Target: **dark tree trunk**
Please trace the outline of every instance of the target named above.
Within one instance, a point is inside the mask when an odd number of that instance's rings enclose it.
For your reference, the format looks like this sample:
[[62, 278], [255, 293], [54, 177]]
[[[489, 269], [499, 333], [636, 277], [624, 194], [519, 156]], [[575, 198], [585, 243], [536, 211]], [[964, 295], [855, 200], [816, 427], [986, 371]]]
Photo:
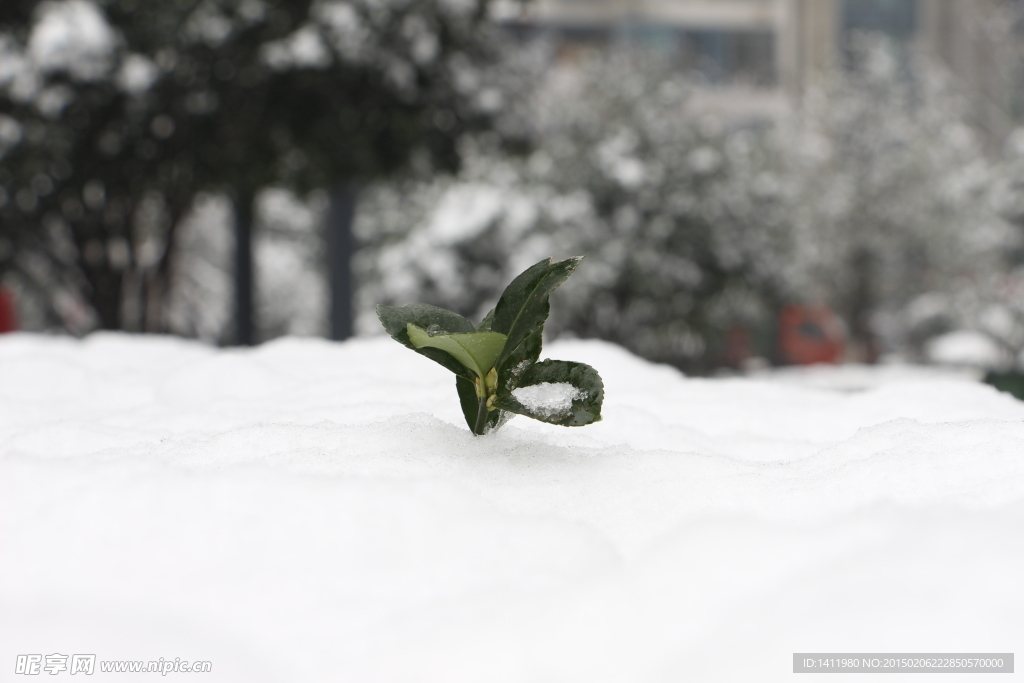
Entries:
[[330, 339], [335, 340], [345, 340], [353, 335], [353, 291], [351, 269], [351, 263], [355, 248], [352, 226], [355, 213], [357, 190], [353, 183], [344, 183], [334, 188], [331, 193], [327, 217], [328, 266], [330, 286]]
[[875, 308], [875, 257], [866, 249], [860, 249], [853, 254], [851, 263], [854, 276], [853, 288], [849, 295], [848, 320], [850, 334], [855, 360], [864, 363], [874, 363], [878, 360], [879, 352], [878, 344], [871, 322], [871, 317]]
[[102, 267], [86, 271], [86, 276], [90, 285], [91, 293], [90, 300], [97, 315], [100, 329], [107, 330], [122, 330], [121, 307], [123, 293], [122, 289], [124, 274], [120, 271], [115, 272], [112, 267], [105, 264]]
[[[125, 277], [128, 264], [123, 263], [115, 264], [107, 250], [109, 240], [102, 227], [95, 222], [87, 220], [70, 227], [70, 234], [79, 254], [77, 265], [86, 285], [83, 294], [96, 315], [96, 322], [99, 329], [116, 331], [124, 329], [123, 312]], [[52, 265], [63, 271], [67, 268], [67, 263], [54, 253], [52, 244], [44, 237], [42, 242], [33, 241], [33, 246], [50, 258]], [[90, 262], [81, 257], [88, 251], [88, 244], [91, 239], [99, 240], [103, 247], [102, 256]], [[77, 333], [82, 332], [75, 323], [69, 323], [55, 307], [54, 312], [66, 328]]]
[[236, 196], [234, 204], [236, 244], [235, 242], [235, 345], [248, 346], [255, 344], [254, 308], [253, 303], [254, 277], [252, 240], [254, 212], [254, 195], [250, 192], [241, 192]]

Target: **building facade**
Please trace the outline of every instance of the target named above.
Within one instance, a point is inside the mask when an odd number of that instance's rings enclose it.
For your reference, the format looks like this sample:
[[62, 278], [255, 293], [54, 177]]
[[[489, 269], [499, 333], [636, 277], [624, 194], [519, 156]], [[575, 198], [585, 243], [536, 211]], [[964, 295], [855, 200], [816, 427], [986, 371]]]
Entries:
[[796, 103], [808, 87], [851, 67], [851, 39], [860, 32], [883, 33], [902, 49], [921, 51], [946, 66], [971, 102], [975, 124], [995, 145], [1024, 120], [1024, 79], [1021, 66], [1024, 61], [1024, 0], [534, 0], [524, 5], [507, 5], [499, 11], [501, 20], [518, 27], [548, 32], [569, 45], [602, 45], [619, 41], [638, 42], [668, 53], [711, 85], [761, 90], [760, 97], [779, 97]]

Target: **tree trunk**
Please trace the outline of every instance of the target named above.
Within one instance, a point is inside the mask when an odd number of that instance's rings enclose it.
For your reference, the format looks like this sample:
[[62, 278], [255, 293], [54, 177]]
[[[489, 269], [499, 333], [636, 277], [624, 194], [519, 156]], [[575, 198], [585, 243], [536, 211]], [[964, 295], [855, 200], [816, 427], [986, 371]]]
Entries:
[[115, 270], [110, 264], [105, 263], [98, 267], [83, 269], [90, 287], [90, 301], [98, 318], [99, 328], [105, 330], [122, 330], [121, 312], [123, 293], [124, 272]]
[[254, 212], [254, 196], [252, 192], [242, 191], [237, 194], [234, 202], [235, 224], [235, 331], [234, 340], [236, 345], [251, 346], [255, 341], [255, 330], [253, 301], [254, 277], [252, 240]]
[[871, 252], [866, 249], [860, 249], [853, 254], [851, 263], [854, 276], [853, 288], [849, 296], [848, 321], [853, 354], [855, 362], [874, 364], [878, 360], [879, 352], [878, 343], [870, 320], [875, 308], [875, 259]]
[[355, 213], [357, 190], [354, 183], [342, 183], [331, 191], [326, 223], [328, 251], [328, 265], [330, 289], [330, 339], [335, 340], [343, 340], [353, 336], [353, 303], [354, 293], [352, 284], [351, 263], [355, 248], [352, 230], [352, 226]]

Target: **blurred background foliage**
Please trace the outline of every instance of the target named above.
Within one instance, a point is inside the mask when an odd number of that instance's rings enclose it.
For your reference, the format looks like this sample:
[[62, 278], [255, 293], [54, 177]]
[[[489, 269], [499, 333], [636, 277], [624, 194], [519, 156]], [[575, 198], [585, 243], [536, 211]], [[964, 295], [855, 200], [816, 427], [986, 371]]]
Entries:
[[177, 233], [201, 194], [219, 194], [231, 200], [235, 220], [236, 288], [241, 297], [233, 338], [251, 343], [251, 229], [256, 195], [266, 187], [286, 187], [300, 193], [383, 177], [413, 160], [436, 169], [454, 170], [459, 162], [454, 140], [466, 132], [489, 124], [475, 65], [490, 58], [483, 3], [448, 0], [408, 3], [229, 0], [178, 0], [156, 3], [127, 0], [43, 2], [7, 1], [0, 13], [0, 54], [3, 59], [1, 113], [10, 143], [4, 151], [0, 216], [4, 239], [31, 257], [5, 260], [5, 268], [18, 271], [26, 287], [35, 287], [48, 325], [58, 324], [78, 333], [94, 328], [163, 332], [172, 331], [170, 305]]
[[[976, 104], [948, 68], [906, 44], [904, 12], [886, 25], [872, 3], [844, 2], [843, 26], [900, 31], [853, 31], [843, 40], [841, 77], [808, 79], [798, 94], [766, 112], [754, 105], [772, 79], [760, 60], [764, 40], [755, 36], [738, 46], [753, 59], [746, 75], [751, 101], [737, 104], [721, 96], [726, 61], [698, 34], [690, 63], [655, 30], [621, 30], [602, 42], [532, 29], [478, 0], [178, 0], [166, 3], [8, 0], [0, 10], [0, 276], [16, 297], [23, 328], [81, 333], [100, 328], [178, 334], [219, 343], [252, 343], [288, 333], [345, 337], [349, 332], [377, 333], [373, 304], [424, 301], [480, 318], [515, 274], [544, 256], [588, 255], [577, 275], [554, 298], [549, 334], [610, 339], [645, 357], [696, 372], [786, 358], [778, 348], [780, 314], [792, 305], [821, 306], [837, 314], [847, 360], [937, 360], [945, 337], [953, 356], [971, 346], [993, 368], [1020, 364], [1024, 340], [1024, 134], [1010, 132], [997, 138], [977, 125]], [[996, 27], [1012, 38], [1020, 19], [1004, 1]], [[1021, 62], [1011, 41], [1002, 53], [1007, 70]], [[354, 243], [345, 217], [355, 206]]]
[[[1007, 219], [1019, 197], [1019, 156], [989, 156], [966, 118], [966, 107], [943, 73], [924, 61], [912, 64], [917, 77], [908, 82], [888, 43], [867, 37], [857, 47], [861, 67], [842, 80], [809, 90], [800, 111], [772, 122], [708, 114], [696, 106], [702, 85], [642, 52], [620, 50], [548, 76], [535, 94], [534, 151], [520, 158], [501, 158], [473, 147], [461, 175], [403, 186], [401, 199], [390, 185], [366, 198], [373, 208], [362, 215], [364, 311], [371, 300], [400, 301], [417, 297], [479, 317], [500, 291], [499, 281], [545, 253], [587, 253], [589, 261], [553, 302], [552, 331], [615, 341], [645, 357], [699, 372], [734, 362], [728, 347], [730, 330], [753, 330], [752, 353], [778, 360], [775, 326], [782, 308], [795, 303], [826, 305], [844, 321], [848, 358], [873, 362], [886, 353], [913, 361], [928, 361], [927, 343], [941, 333], [979, 328], [978, 310], [1010, 310], [1018, 298], [997, 294], [992, 279], [1015, 284], [1021, 233]], [[1009, 363], [1023, 348], [1015, 340], [995, 363]]]
[[[553, 301], [552, 331], [613, 340], [648, 358], [690, 366], [712, 361], [720, 333], [731, 325], [756, 323], [789, 292], [785, 261], [792, 248], [786, 224], [778, 155], [763, 127], [731, 127], [687, 112], [691, 85], [668, 65], [641, 53], [622, 52], [569, 68], [535, 96], [534, 152], [518, 158], [502, 158], [476, 147], [466, 151], [470, 161], [460, 176], [436, 181], [421, 191], [437, 197], [412, 201], [426, 216], [387, 216], [391, 228], [376, 223], [388, 214], [384, 206], [363, 212], [361, 237], [368, 245], [363, 273], [371, 299], [400, 300], [416, 294], [469, 315], [481, 316], [501, 291], [502, 283], [524, 266], [549, 254], [587, 254], [588, 261]], [[382, 205], [399, 205], [390, 197], [380, 197]]]

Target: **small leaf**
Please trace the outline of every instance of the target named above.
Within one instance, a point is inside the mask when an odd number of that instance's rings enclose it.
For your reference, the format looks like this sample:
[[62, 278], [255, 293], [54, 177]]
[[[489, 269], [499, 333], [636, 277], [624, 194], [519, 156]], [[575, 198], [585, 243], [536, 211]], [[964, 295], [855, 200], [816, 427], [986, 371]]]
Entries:
[[476, 331], [480, 332], [485, 331], [492, 331], [492, 327], [495, 310], [493, 307], [484, 317], [480, 324], [476, 327]]
[[543, 325], [536, 328], [530, 335], [526, 337], [513, 354], [507, 356], [498, 363], [498, 387], [502, 389], [503, 393], [507, 393], [517, 387], [520, 379], [525, 371], [538, 361], [542, 348]]
[[399, 307], [379, 305], [376, 308], [377, 315], [385, 329], [392, 338], [407, 347], [433, 360], [458, 375], [463, 375], [472, 380], [472, 374], [467, 368], [448, 353], [432, 347], [418, 348], [409, 339], [407, 325], [411, 323], [425, 329], [435, 326], [441, 333], [470, 333], [476, 331], [471, 322], [462, 316], [442, 308], [426, 304], [413, 304]]
[[504, 350], [499, 358], [499, 363], [518, 352], [524, 341], [542, 327], [550, 311], [548, 300], [550, 294], [568, 278], [579, 264], [583, 257], [575, 257], [554, 263], [547, 259], [532, 266], [514, 279], [504, 291], [496, 307], [491, 329], [507, 335], [508, 339]]
[[468, 426], [473, 433], [477, 433], [476, 427], [480, 405], [480, 399], [477, 397], [474, 382], [462, 376], [456, 376], [456, 386], [459, 397], [462, 410]]
[[564, 361], [546, 360], [531, 366], [525, 371], [519, 381], [517, 389], [506, 395], [500, 395], [494, 403], [498, 408], [553, 424], [568, 426], [583, 426], [600, 420], [603, 400], [603, 382], [595, 369], [586, 364]]
[[406, 335], [407, 324], [411, 323], [419, 327], [426, 329], [436, 324], [439, 332], [444, 334], [469, 333], [476, 331], [473, 325], [467, 318], [448, 310], [427, 304], [411, 304], [406, 306], [396, 307], [378, 305], [375, 310], [387, 333], [404, 345], [413, 348]]
[[479, 332], [452, 334], [431, 334], [412, 323], [407, 323], [407, 332], [409, 339], [417, 349], [434, 348], [446, 352], [482, 379], [494, 365], [505, 344], [506, 336], [495, 332]]
[[[455, 379], [461, 406], [468, 426], [475, 435], [482, 435], [494, 431], [510, 419], [513, 415], [507, 411], [499, 410], [487, 411], [485, 406], [481, 408], [481, 403], [485, 403], [477, 397], [474, 383], [464, 377], [459, 376]], [[486, 415], [481, 419], [480, 413], [481, 409]], [[482, 421], [478, 432], [477, 420]]]

